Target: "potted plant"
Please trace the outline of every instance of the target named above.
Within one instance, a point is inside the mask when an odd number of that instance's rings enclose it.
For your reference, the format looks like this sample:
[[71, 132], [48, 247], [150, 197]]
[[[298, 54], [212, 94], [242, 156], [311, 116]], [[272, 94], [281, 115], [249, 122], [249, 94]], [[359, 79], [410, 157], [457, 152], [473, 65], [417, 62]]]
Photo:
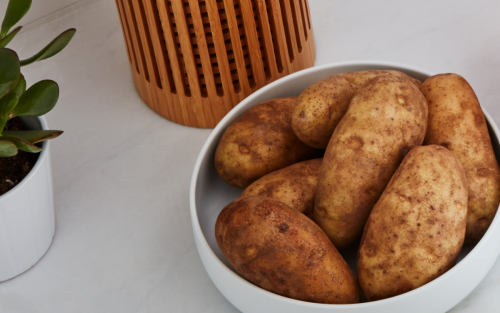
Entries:
[[55, 231], [55, 224], [49, 144], [46, 140], [58, 137], [63, 131], [48, 130], [46, 121], [42, 116], [51, 110], [58, 100], [59, 90], [58, 84], [50, 80], [42, 80], [27, 88], [26, 80], [20, 71], [20, 67], [51, 57], [61, 51], [70, 41], [76, 30], [69, 29], [62, 33], [36, 54], [27, 59], [20, 60], [16, 52], [6, 47], [22, 28], [20, 26], [10, 31], [13, 26], [27, 13], [31, 5], [31, 0], [10, 0], [0, 30], [0, 281], [7, 280], [20, 274], [32, 267], [45, 253], [50, 245]]

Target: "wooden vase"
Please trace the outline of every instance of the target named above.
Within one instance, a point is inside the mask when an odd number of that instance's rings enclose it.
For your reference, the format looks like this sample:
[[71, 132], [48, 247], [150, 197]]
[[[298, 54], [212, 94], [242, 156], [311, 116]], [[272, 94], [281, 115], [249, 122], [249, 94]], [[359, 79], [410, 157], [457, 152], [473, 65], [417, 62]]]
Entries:
[[116, 0], [135, 86], [140, 96], [151, 109], [165, 118], [184, 125], [206, 128], [212, 128], [237, 104], [252, 93], [270, 82], [294, 72], [313, 66], [315, 58], [315, 46], [309, 9], [307, 0]]

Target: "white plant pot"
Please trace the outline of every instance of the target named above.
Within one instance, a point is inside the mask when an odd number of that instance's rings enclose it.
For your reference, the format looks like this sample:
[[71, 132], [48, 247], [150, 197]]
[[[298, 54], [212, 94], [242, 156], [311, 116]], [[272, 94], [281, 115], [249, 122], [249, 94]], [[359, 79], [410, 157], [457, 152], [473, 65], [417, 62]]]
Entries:
[[[49, 142], [45, 140], [43, 148], [35, 165], [27, 176], [15, 187], [0, 197], [0, 281], [8, 280], [26, 271], [35, 265], [47, 251], [52, 241], [55, 231], [55, 223], [52, 176], [50, 157]], [[48, 129], [45, 118], [28, 117], [22, 120], [32, 129]]]

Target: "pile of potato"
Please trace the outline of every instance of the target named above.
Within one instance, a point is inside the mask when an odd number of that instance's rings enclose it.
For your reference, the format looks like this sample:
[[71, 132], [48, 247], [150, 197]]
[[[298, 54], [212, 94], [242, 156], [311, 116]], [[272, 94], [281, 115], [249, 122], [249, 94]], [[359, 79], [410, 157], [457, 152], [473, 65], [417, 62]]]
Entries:
[[[243, 193], [220, 212], [215, 227], [216, 242], [232, 266], [247, 280], [262, 288], [280, 295], [304, 301], [336, 304], [359, 303], [361, 291], [368, 301], [380, 300], [407, 292], [426, 284], [453, 267], [464, 242], [478, 242], [491, 224], [500, 202], [500, 170], [494, 154], [485, 119], [475, 93], [465, 79], [455, 74], [441, 74], [429, 78], [423, 83], [400, 72], [383, 70], [338, 74], [312, 85], [298, 97], [274, 99], [252, 107], [227, 128], [220, 141], [215, 154], [215, 166], [220, 177], [230, 185], [244, 189]], [[357, 278], [338, 251], [358, 243]]]

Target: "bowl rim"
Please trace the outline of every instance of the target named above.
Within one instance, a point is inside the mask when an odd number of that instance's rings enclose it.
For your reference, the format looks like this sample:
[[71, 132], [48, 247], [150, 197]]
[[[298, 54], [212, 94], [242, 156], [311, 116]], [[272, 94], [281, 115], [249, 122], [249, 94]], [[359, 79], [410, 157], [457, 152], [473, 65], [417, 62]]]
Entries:
[[[237, 274], [224, 264], [217, 256], [208, 243], [204, 235], [198, 218], [196, 204], [196, 192], [197, 182], [202, 163], [213, 141], [223, 129], [227, 128], [226, 123], [239, 115], [240, 111], [250, 102], [262, 94], [275, 87], [306, 74], [340, 67], [353, 66], [380, 66], [418, 73], [429, 77], [435, 74], [419, 68], [399, 63], [373, 60], [361, 60], [359, 61], [351, 61], [330, 63], [296, 72], [279, 79], [263, 87], [246, 98], [233, 108], [219, 123], [213, 130], [205, 142], [197, 158], [193, 171], [191, 179], [189, 197], [191, 218], [193, 230], [193, 234], [197, 239], [196, 244], [201, 244], [203, 249], [207, 251], [212, 258], [219, 264], [228, 275], [232, 275], [239, 281], [255, 291], [278, 301], [283, 301], [291, 304], [305, 306], [312, 308], [324, 309], [332, 307], [350, 309], [366, 307], [376, 307], [400, 301], [418, 294], [423, 293], [446, 280], [457, 272], [468, 265], [476, 254], [480, 253], [486, 243], [492, 235], [493, 226], [497, 227], [500, 222], [500, 217], [496, 214], [490, 226], [482, 238], [475, 246], [461, 261], [439, 277], [426, 284], [408, 292], [390, 298], [369, 302], [350, 304], [326, 304], [303, 301], [294, 299], [279, 295], [263, 289], [249, 282]], [[482, 108], [485, 117], [490, 127], [495, 134], [500, 145], [500, 132], [492, 117]]]

